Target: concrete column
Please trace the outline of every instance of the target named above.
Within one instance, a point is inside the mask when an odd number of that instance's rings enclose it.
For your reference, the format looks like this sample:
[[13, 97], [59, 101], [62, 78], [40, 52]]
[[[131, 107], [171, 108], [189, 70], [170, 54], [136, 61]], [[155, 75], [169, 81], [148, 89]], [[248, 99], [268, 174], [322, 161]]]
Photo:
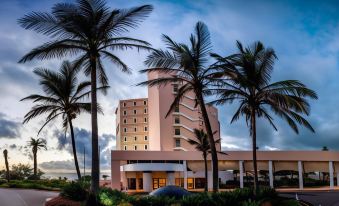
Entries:
[[243, 188], [244, 186], [244, 182], [243, 171], [244, 167], [243, 166], [243, 162], [241, 159], [239, 162], [239, 168], [240, 182], [240, 188]]
[[269, 184], [271, 188], [274, 188], [273, 177], [273, 162], [271, 161], [269, 161]]
[[167, 178], [166, 185], [175, 185], [175, 173], [172, 171], [168, 172], [167, 173]]
[[299, 189], [302, 190], [303, 188], [303, 172], [302, 161], [298, 161], [298, 168], [299, 182]]
[[183, 170], [184, 176], [184, 188], [187, 189], [187, 175], [188, 177], [187, 172], [187, 162], [185, 159], [183, 162], [184, 172]]
[[337, 185], [339, 188], [339, 172], [337, 172]]
[[334, 189], [334, 175], [333, 162], [331, 161], [329, 161], [329, 168], [330, 182], [330, 189]]
[[[121, 183], [119, 182], [122, 182], [120, 168], [120, 161], [111, 161], [111, 188], [116, 189], [120, 191], [121, 189]], [[124, 173], [123, 171], [122, 173]]]
[[152, 187], [152, 173], [150, 172], [143, 172], [143, 188], [144, 192], [151, 192], [153, 188]]
[[208, 179], [207, 178], [208, 189], [209, 191], [213, 191], [213, 172], [212, 171], [208, 171], [208, 177], [207, 175]]

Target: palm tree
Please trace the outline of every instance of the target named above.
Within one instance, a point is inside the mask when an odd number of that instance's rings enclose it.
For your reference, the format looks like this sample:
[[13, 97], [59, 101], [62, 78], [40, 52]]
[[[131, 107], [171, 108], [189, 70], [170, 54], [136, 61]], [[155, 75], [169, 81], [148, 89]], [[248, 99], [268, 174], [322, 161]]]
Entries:
[[130, 69], [121, 59], [110, 51], [132, 49], [130, 48], [145, 49], [150, 49], [150, 44], [144, 41], [133, 38], [122, 36], [121, 35], [129, 30], [137, 27], [143, 19], [147, 17], [154, 8], [150, 5], [146, 5], [129, 9], [117, 9], [111, 10], [106, 4], [105, 0], [76, 0], [76, 3], [59, 3], [54, 5], [51, 13], [45, 12], [33, 12], [21, 18], [18, 22], [23, 28], [33, 30], [51, 37], [55, 39], [40, 46], [34, 49], [23, 57], [19, 62], [24, 62], [39, 59], [41, 60], [55, 58], [62, 58], [68, 55], [72, 56], [79, 55], [75, 62], [77, 66], [84, 68], [85, 74], [91, 77], [91, 101], [92, 105], [91, 109], [92, 131], [92, 176], [91, 189], [92, 193], [96, 194], [99, 188], [99, 154], [98, 143], [97, 104], [97, 79], [104, 86], [108, 85], [108, 79], [106, 75], [102, 60], [105, 58], [111, 62], [124, 72], [130, 73]]
[[196, 105], [200, 107], [202, 114], [211, 148], [211, 152], [213, 169], [213, 191], [218, 191], [218, 160], [215, 142], [212, 131], [205, 104], [204, 96], [209, 94], [209, 87], [212, 71], [209, 67], [206, 66], [211, 49], [210, 35], [207, 27], [204, 23], [198, 22], [195, 27], [195, 34], [192, 34], [190, 38], [190, 46], [173, 41], [169, 36], [163, 34], [162, 38], [168, 49], [167, 51], [161, 49], [153, 51], [147, 58], [145, 63], [149, 68], [141, 71], [141, 73], [146, 73], [158, 72], [170, 74], [169, 77], [162, 77], [146, 81], [138, 84], [139, 85], [147, 85], [151, 87], [153, 86], [164, 85], [178, 81], [183, 83], [183, 84], [178, 91], [172, 104], [166, 116], [168, 116], [175, 108], [179, 103], [183, 96], [191, 92], [195, 93], [196, 101]]
[[10, 173], [9, 169], [8, 156], [8, 152], [6, 148], [3, 152], [4, 157], [5, 161], [6, 171], [6, 178], [9, 183], [10, 180]]
[[[206, 180], [205, 185], [205, 192], [209, 191], [208, 190], [208, 186], [207, 182], [208, 178], [208, 174], [207, 157], [208, 153], [212, 150], [210, 150], [210, 146], [207, 135], [203, 129], [194, 129], [195, 139], [188, 139], [188, 143], [194, 146], [196, 150], [202, 152], [202, 154], [204, 161], [205, 179]], [[216, 140], [215, 139], [215, 143], [219, 143], [220, 141], [220, 139]]]
[[309, 115], [310, 107], [306, 98], [317, 99], [317, 95], [314, 91], [309, 89], [299, 81], [295, 80], [287, 80], [270, 83], [274, 62], [277, 58], [273, 49], [269, 48], [265, 48], [261, 42], [256, 42], [250, 47], [245, 48], [238, 40], [237, 43], [238, 53], [228, 56], [224, 58], [216, 54], [211, 55], [217, 59], [215, 66], [222, 70], [224, 77], [223, 82], [219, 82], [220, 89], [215, 89], [216, 93], [220, 95], [220, 98], [213, 102], [219, 104], [230, 103], [237, 100], [240, 104], [233, 117], [231, 123], [239, 119], [240, 116], [245, 116], [246, 122], [250, 129], [250, 134], [252, 138], [253, 164], [254, 174], [254, 190], [256, 193], [258, 186], [257, 161], [256, 152], [256, 123], [257, 117], [266, 119], [275, 130], [277, 130], [272, 117], [269, 113], [268, 109], [272, 110], [274, 114], [284, 119], [295, 132], [299, 133], [297, 123], [305, 127], [314, 132], [314, 130], [307, 120], [302, 117], [301, 114]]
[[33, 139], [35, 138], [31, 138], [28, 142], [27, 146], [32, 148], [33, 157], [34, 165], [34, 177], [37, 178], [37, 154], [38, 150], [43, 149], [47, 150], [47, 143], [45, 139], [39, 138]]
[[65, 132], [70, 129], [73, 154], [74, 158], [75, 166], [79, 181], [81, 179], [81, 175], [78, 163], [77, 157], [75, 137], [73, 127], [73, 121], [76, 117], [76, 116], [82, 112], [91, 113], [91, 102], [83, 102], [82, 99], [90, 94], [89, 88], [92, 82], [86, 81], [79, 83], [78, 82], [77, 74], [78, 72], [70, 62], [64, 61], [61, 66], [58, 73], [47, 69], [38, 68], [33, 71], [40, 79], [40, 84], [45, 95], [33, 94], [21, 100], [30, 100], [37, 104], [25, 115], [24, 123], [28, 123], [31, 119], [44, 114], [48, 114], [44, 124], [43, 124], [38, 133], [39, 134], [45, 126], [53, 120], [57, 119], [57, 117], [62, 117], [63, 122], [62, 126]]

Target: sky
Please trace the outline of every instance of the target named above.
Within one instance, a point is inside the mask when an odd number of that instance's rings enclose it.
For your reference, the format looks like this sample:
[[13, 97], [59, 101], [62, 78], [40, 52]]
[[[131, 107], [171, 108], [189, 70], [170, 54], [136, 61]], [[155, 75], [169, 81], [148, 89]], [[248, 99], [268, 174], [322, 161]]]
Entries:
[[[197, 21], [203, 21], [209, 28], [214, 52], [224, 56], [234, 53], [236, 40], [240, 40], [243, 44], [248, 45], [260, 40], [265, 45], [274, 49], [278, 57], [273, 72], [272, 81], [291, 79], [299, 80], [318, 93], [319, 99], [310, 101], [311, 113], [308, 119], [316, 130], [314, 134], [302, 128], [297, 136], [285, 122], [275, 117], [279, 131], [274, 131], [267, 122], [259, 120], [257, 137], [259, 150], [320, 150], [325, 145], [331, 150], [339, 150], [339, 114], [338, 110], [339, 94], [339, 5], [337, 1], [290, 1], [286, 0], [268, 1], [230, 0], [198, 1], [188, 0], [165, 1], [109, 0], [108, 5], [112, 8], [128, 8], [145, 4], [152, 4], [155, 9], [139, 28], [124, 35], [149, 41], [154, 48], [165, 48], [161, 40], [161, 34], [166, 34], [176, 41], [187, 43]], [[2, 0], [0, 11], [0, 149], [9, 149], [10, 164], [25, 163], [32, 163], [29, 151], [25, 146], [30, 137], [36, 137], [44, 118], [38, 118], [24, 125], [22, 123], [24, 116], [32, 106], [32, 103], [19, 101], [26, 96], [35, 93], [41, 94], [37, 78], [32, 72], [35, 67], [43, 67], [57, 70], [63, 60], [34, 61], [23, 64], [16, 63], [21, 57], [32, 49], [51, 39], [45, 36], [21, 28], [17, 23], [17, 19], [32, 11], [49, 11], [55, 2], [73, 2], [60, 0]], [[109, 170], [110, 151], [115, 148], [115, 118], [114, 111], [120, 99], [147, 97], [147, 88], [134, 85], [146, 79], [146, 75], [137, 72], [145, 67], [143, 62], [147, 56], [146, 52], [127, 51], [115, 53], [134, 71], [130, 75], [121, 73], [115, 66], [107, 62], [105, 64], [111, 88], [106, 96], [99, 95], [98, 99], [103, 108], [104, 114], [99, 116], [99, 125], [101, 165], [101, 170]], [[47, 140], [49, 150], [38, 153], [39, 168], [46, 171], [75, 171], [71, 153], [70, 138], [62, 133], [60, 121], [55, 121], [47, 126], [39, 136]], [[252, 146], [245, 121], [241, 118], [237, 123], [229, 124], [237, 104], [232, 105], [218, 106], [221, 126], [222, 146], [224, 150], [248, 150]], [[90, 136], [90, 116], [85, 114], [78, 117], [74, 123], [80, 167], [83, 166], [83, 152], [85, 147], [86, 167], [90, 167]], [[0, 157], [0, 169], [4, 168], [4, 160]]]

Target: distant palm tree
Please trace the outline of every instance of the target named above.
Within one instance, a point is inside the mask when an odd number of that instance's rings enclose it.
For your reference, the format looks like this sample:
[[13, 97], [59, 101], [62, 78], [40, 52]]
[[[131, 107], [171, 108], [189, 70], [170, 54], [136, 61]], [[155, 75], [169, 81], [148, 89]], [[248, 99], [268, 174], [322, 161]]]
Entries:
[[167, 115], [176, 108], [182, 98], [188, 93], [193, 92], [195, 95], [196, 106], [199, 106], [202, 114], [208, 137], [209, 142], [211, 146], [211, 151], [213, 170], [213, 191], [218, 191], [218, 160], [216, 148], [212, 130], [205, 104], [204, 96], [209, 94], [208, 88], [211, 80], [210, 76], [212, 72], [210, 68], [206, 66], [211, 49], [210, 35], [207, 27], [204, 23], [198, 22], [195, 27], [195, 34], [192, 34], [190, 38], [190, 45], [187, 45], [173, 41], [169, 36], [163, 34], [162, 38], [168, 49], [167, 51], [161, 50], [161, 49], [153, 51], [147, 58], [145, 63], [149, 68], [141, 71], [141, 73], [146, 73], [159, 72], [167, 74], [172, 74], [168, 77], [162, 77], [137, 84], [140, 85], [156, 86], [169, 84], [175, 82], [182, 82], [183, 84], [179, 89], [172, 104], [169, 109]]
[[97, 108], [97, 79], [104, 86], [108, 85], [108, 80], [102, 60], [104, 58], [110, 61], [124, 72], [130, 73], [130, 69], [121, 59], [110, 51], [132, 49], [130, 48], [145, 49], [150, 49], [150, 44], [144, 41], [120, 35], [130, 30], [137, 27], [143, 19], [147, 17], [154, 8], [150, 5], [146, 5], [129, 9], [117, 9], [111, 10], [106, 4], [105, 0], [76, 0], [76, 3], [58, 3], [54, 5], [51, 13], [43, 12], [33, 12], [21, 18], [18, 22], [23, 28], [32, 30], [49, 36], [56, 39], [34, 49], [23, 57], [19, 62], [23, 62], [30, 61], [34, 59], [41, 59], [62, 58], [68, 55], [72, 56], [76, 55], [80, 55], [76, 61], [76, 65], [84, 67], [85, 74], [91, 77], [92, 129], [92, 146], [91, 191], [96, 194], [99, 188], [99, 160], [98, 137]]
[[63, 122], [62, 126], [66, 134], [69, 127], [71, 133], [71, 137], [73, 153], [76, 171], [80, 181], [81, 175], [78, 163], [77, 157], [75, 137], [74, 133], [72, 120], [76, 118], [79, 113], [84, 112], [91, 113], [91, 102], [83, 102], [84, 97], [89, 96], [90, 92], [89, 90], [91, 83], [88, 81], [78, 83], [77, 73], [79, 73], [69, 61], [63, 61], [58, 73], [47, 69], [43, 69], [39, 68], [34, 70], [34, 72], [40, 79], [40, 84], [45, 94], [44, 95], [34, 94], [24, 98], [20, 101], [27, 100], [31, 100], [36, 104], [25, 116], [24, 123], [28, 123], [31, 119], [44, 114], [48, 114], [45, 122], [40, 129], [38, 135], [46, 125], [58, 117], [62, 117]]
[[220, 68], [224, 76], [223, 82], [219, 82], [220, 89], [216, 90], [220, 97], [219, 99], [213, 102], [219, 104], [230, 103], [237, 100], [240, 104], [233, 117], [231, 123], [239, 119], [240, 116], [245, 116], [246, 121], [250, 128], [250, 134], [252, 138], [253, 163], [254, 175], [254, 190], [256, 193], [258, 186], [257, 161], [256, 152], [256, 121], [257, 117], [266, 119], [276, 131], [277, 129], [267, 109], [271, 109], [276, 115], [286, 120], [293, 130], [297, 133], [299, 132], [297, 124], [298, 123], [314, 132], [314, 130], [307, 120], [300, 115], [304, 114], [309, 115], [310, 107], [306, 99], [308, 97], [313, 99], [317, 99], [317, 95], [314, 91], [309, 89], [303, 84], [296, 80], [288, 80], [270, 83], [274, 62], [277, 57], [273, 49], [269, 48], [265, 48], [261, 42], [256, 42], [250, 47], [245, 48], [238, 40], [237, 43], [238, 53], [225, 57], [215, 54], [211, 55], [216, 58], [217, 62], [215, 66]]
[[3, 152], [4, 157], [5, 161], [6, 171], [6, 178], [9, 183], [10, 180], [10, 173], [9, 169], [8, 156], [8, 152], [6, 148]]
[[43, 149], [47, 150], [47, 143], [45, 139], [37, 138], [36, 139], [32, 138], [28, 142], [27, 146], [32, 148], [33, 157], [34, 165], [34, 176], [36, 179], [37, 175], [37, 154], [38, 150]]
[[[206, 193], [208, 190], [208, 173], [207, 156], [210, 151], [210, 145], [208, 139], [208, 137], [204, 130], [200, 129], [194, 129], [195, 139], [187, 139], [188, 143], [194, 146], [196, 150], [202, 152], [202, 154], [204, 161], [205, 179], [205, 187], [204, 189]], [[216, 140], [215, 139], [215, 143], [220, 143], [220, 139]]]

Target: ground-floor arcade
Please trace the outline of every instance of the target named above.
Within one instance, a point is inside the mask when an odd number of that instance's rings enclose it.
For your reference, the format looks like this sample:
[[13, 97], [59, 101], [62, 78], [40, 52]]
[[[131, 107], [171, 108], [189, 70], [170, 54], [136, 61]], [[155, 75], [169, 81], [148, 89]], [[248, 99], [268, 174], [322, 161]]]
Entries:
[[[167, 185], [175, 185], [183, 187], [189, 190], [203, 190], [206, 183], [204, 172], [204, 163], [200, 152], [167, 151], [112, 151], [112, 169], [112, 179], [111, 186], [116, 189], [145, 192], [149, 192], [160, 187]], [[278, 177], [275, 174], [280, 171], [292, 171], [291, 176], [295, 173], [298, 178], [298, 188], [303, 190], [305, 177], [311, 174], [317, 177], [321, 173], [326, 173], [329, 180], [329, 187], [333, 189], [335, 185], [339, 185], [339, 181], [334, 181], [339, 179], [339, 152], [317, 151], [258, 151], [258, 170], [264, 174], [261, 178], [262, 181], [266, 181], [270, 187], [274, 187]], [[219, 183], [221, 188], [227, 188], [231, 182], [236, 182], [238, 187], [242, 188], [248, 179], [247, 177], [253, 173], [252, 154], [250, 151], [234, 151], [227, 154], [229, 155], [219, 155]], [[211, 164], [209, 159], [208, 166], [208, 176], [207, 180], [208, 188], [212, 190], [212, 183]]]

